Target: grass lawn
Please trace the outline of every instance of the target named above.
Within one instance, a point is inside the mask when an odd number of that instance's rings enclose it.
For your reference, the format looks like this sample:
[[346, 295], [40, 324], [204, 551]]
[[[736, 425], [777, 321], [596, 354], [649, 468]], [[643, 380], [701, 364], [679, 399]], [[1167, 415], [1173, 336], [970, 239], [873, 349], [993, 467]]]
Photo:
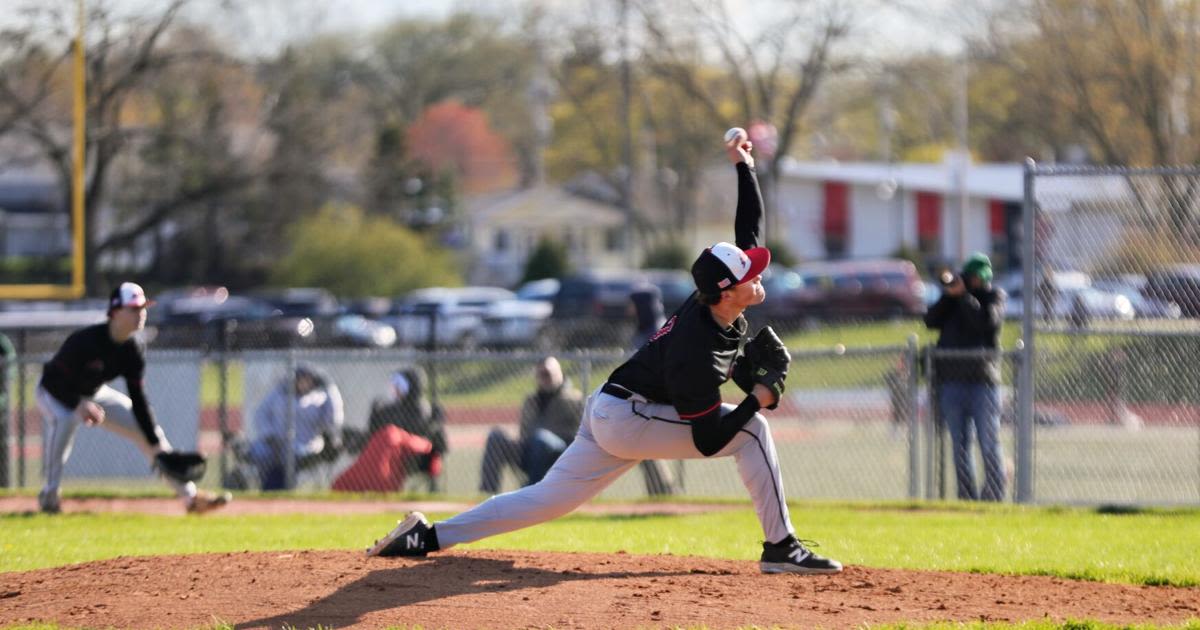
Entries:
[[[1031, 508], [1012, 506], [804, 503], [791, 506], [794, 523], [802, 536], [822, 542], [821, 550], [847, 563], [868, 566], [1042, 575], [1137, 584], [1200, 586], [1200, 510], [1156, 511], [1111, 515], [1083, 509]], [[374, 537], [389, 530], [398, 515], [302, 515], [208, 516], [202, 519], [130, 514], [7, 515], [0, 515], [0, 571], [18, 571], [120, 556], [287, 549], [362, 549]], [[465, 546], [475, 548], [674, 554], [749, 560], [757, 558], [760, 533], [754, 513], [749, 508], [683, 516], [573, 516]]]

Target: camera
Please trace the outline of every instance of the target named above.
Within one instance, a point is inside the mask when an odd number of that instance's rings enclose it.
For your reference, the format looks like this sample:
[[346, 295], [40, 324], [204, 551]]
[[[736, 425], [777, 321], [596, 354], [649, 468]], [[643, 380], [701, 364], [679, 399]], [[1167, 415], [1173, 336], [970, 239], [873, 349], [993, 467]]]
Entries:
[[959, 279], [959, 275], [950, 270], [943, 270], [939, 275], [939, 280], [942, 286], [947, 287], [951, 286]]

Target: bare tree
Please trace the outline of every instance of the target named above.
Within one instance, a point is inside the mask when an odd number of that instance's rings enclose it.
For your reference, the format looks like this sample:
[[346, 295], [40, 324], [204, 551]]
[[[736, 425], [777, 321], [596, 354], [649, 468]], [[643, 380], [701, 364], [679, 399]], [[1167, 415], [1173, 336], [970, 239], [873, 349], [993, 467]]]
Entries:
[[[168, 0], [157, 13], [147, 17], [120, 17], [108, 3], [92, 3], [87, 13], [86, 62], [88, 82], [86, 112], [88, 127], [85, 151], [88, 166], [84, 187], [86, 284], [96, 290], [96, 257], [102, 250], [98, 247], [97, 212], [106, 193], [113, 167], [142, 129], [125, 121], [132, 97], [163, 70], [182, 61], [187, 55], [165, 54], [162, 46], [188, 0]], [[24, 26], [3, 32], [6, 71], [0, 74], [0, 133], [31, 143], [42, 159], [58, 173], [65, 207], [69, 207], [72, 182], [70, 96], [70, 41], [75, 28], [71, 2], [44, 6], [33, 2], [22, 13], [27, 19]]]
[[[642, 0], [640, 7], [646, 32], [643, 57], [647, 70], [677, 86], [707, 112], [710, 120], [720, 128], [760, 121], [777, 128], [776, 155], [786, 156], [799, 136], [806, 111], [828, 76], [845, 68], [845, 60], [835, 56], [835, 48], [848, 37], [855, 18], [849, 2], [782, 2], [771, 5], [775, 15], [752, 36], [745, 34], [738, 15], [732, 14], [725, 0]], [[774, 204], [774, 189], [780, 173], [780, 161], [768, 159], [765, 171], [759, 169], [768, 206]]]

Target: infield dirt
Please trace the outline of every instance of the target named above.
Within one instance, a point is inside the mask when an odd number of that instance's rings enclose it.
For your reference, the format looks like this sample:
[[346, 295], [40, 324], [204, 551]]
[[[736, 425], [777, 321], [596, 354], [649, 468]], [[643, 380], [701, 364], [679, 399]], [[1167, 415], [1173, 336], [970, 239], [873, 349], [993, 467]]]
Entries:
[[[386, 626], [436, 628], [512, 628], [801, 627], [848, 628], [870, 623], [1091, 619], [1116, 624], [1148, 623], [1175, 624], [1200, 617], [1200, 588], [1133, 586], [1037, 577], [849, 567], [841, 575], [814, 577], [760, 574], [756, 562], [658, 555], [453, 550], [420, 559], [367, 558], [361, 551], [246, 552], [179, 556], [127, 557], [24, 572], [0, 573], [0, 627], [16, 623], [53, 622], [65, 627], [200, 628], [223, 622], [238, 628], [381, 628]], [[115, 507], [145, 511], [181, 510], [177, 502], [135, 501]], [[238, 509], [249, 511], [268, 507], [249, 500]], [[101, 505], [71, 502], [72, 512]], [[270, 512], [287, 504], [270, 502]], [[0, 507], [16, 508], [11, 498]]]

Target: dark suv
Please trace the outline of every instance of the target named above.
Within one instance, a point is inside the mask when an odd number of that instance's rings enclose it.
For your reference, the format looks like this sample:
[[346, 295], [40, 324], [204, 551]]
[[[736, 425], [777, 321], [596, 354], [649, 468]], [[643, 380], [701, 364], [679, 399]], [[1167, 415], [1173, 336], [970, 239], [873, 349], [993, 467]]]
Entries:
[[1200, 264], [1180, 264], [1161, 269], [1148, 275], [1146, 285], [1142, 288], [1143, 295], [1147, 298], [1178, 305], [1181, 316], [1191, 318], [1200, 317]]
[[638, 279], [632, 270], [592, 270], [563, 279], [553, 302], [551, 325], [559, 345], [572, 346], [623, 346], [628, 344], [633, 332], [633, 306], [629, 296]]

